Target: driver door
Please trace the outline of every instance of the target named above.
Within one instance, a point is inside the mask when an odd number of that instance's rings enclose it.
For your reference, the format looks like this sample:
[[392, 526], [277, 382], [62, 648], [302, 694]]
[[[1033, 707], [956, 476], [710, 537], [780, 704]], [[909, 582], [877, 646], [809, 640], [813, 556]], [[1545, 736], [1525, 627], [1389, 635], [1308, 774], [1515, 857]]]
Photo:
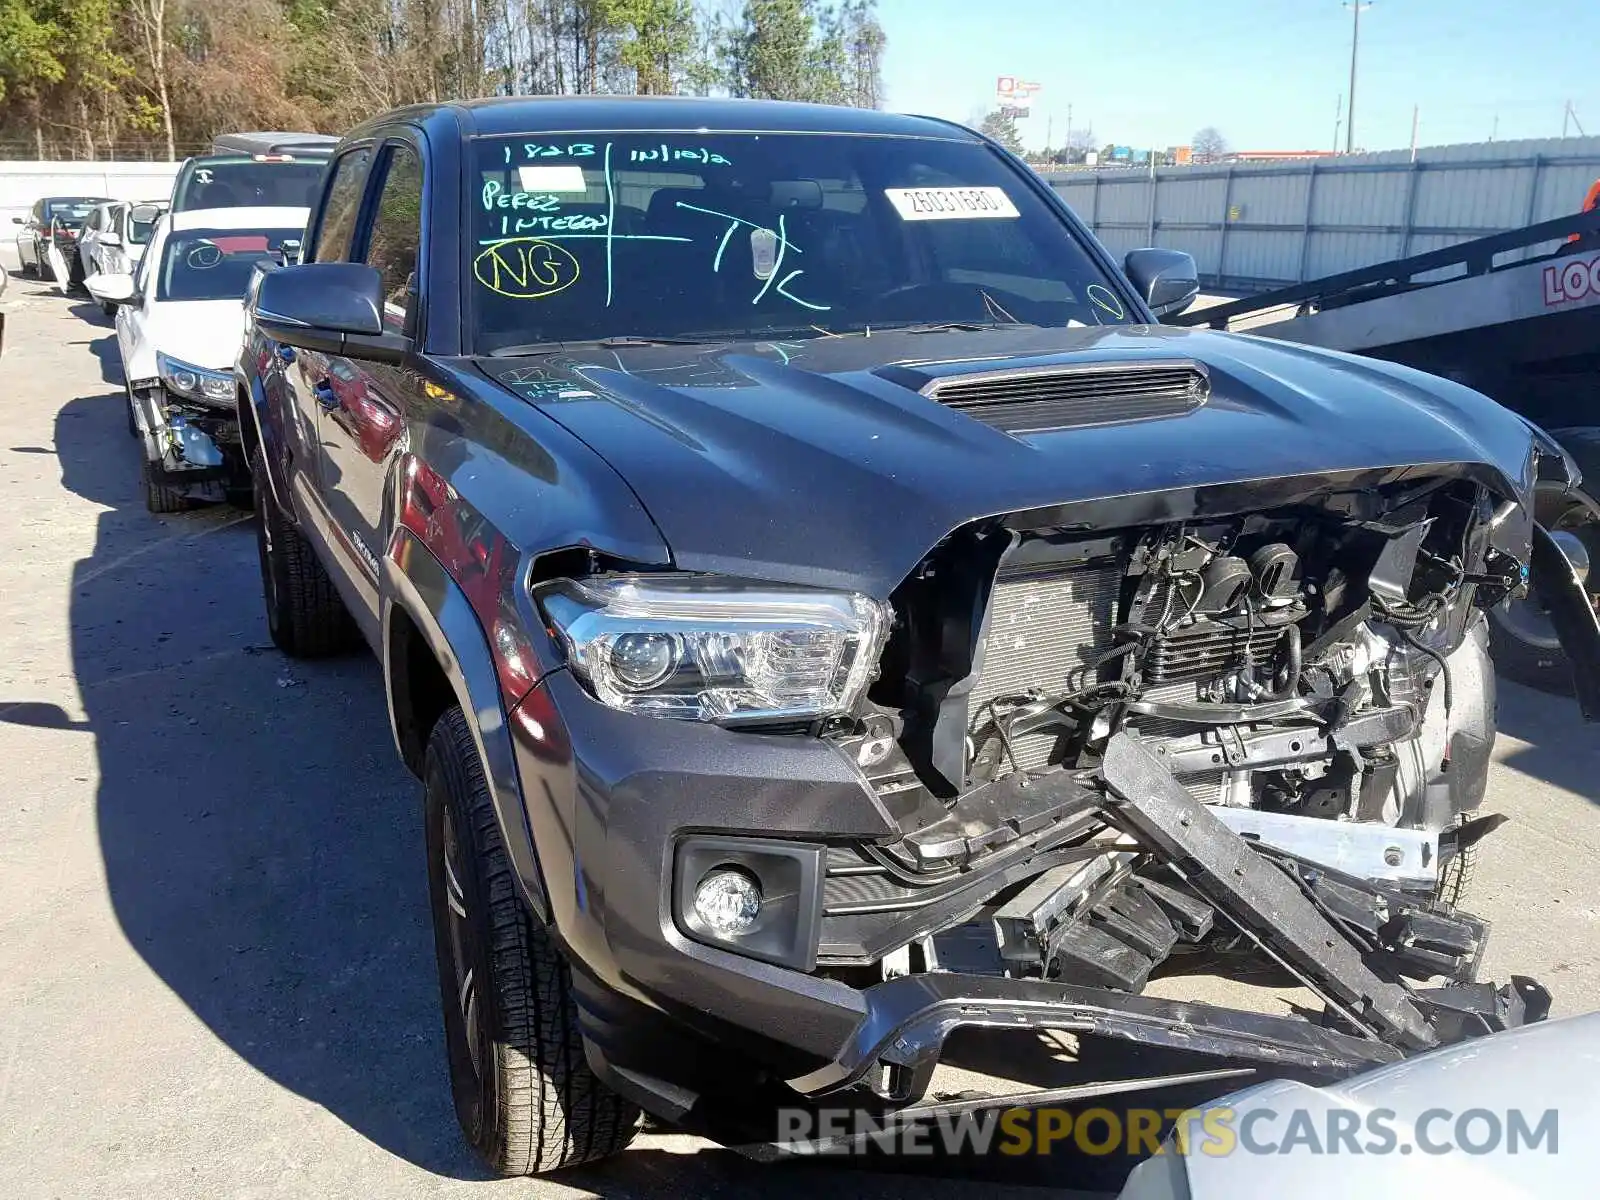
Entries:
[[[327, 364], [329, 399], [324, 404], [320, 427], [322, 484], [329, 512], [374, 590], [377, 586], [384, 546], [383, 509], [389, 469], [401, 443], [408, 408], [421, 403], [419, 379], [400, 367], [349, 357], [330, 357]], [[416, 275], [421, 240], [422, 162], [415, 147], [393, 140], [383, 148], [380, 165], [373, 170], [379, 181], [355, 239], [358, 259], [378, 269], [382, 280], [384, 329], [387, 333], [410, 336], [415, 328], [418, 294]]]

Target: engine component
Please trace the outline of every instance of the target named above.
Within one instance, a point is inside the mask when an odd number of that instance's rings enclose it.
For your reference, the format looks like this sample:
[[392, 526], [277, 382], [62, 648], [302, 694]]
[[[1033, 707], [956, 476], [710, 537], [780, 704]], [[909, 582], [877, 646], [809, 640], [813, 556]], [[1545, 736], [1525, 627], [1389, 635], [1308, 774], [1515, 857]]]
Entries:
[[1288, 604], [1300, 596], [1299, 557], [1286, 543], [1273, 543], [1259, 548], [1250, 558], [1249, 567], [1263, 602], [1269, 608]]
[[1203, 576], [1204, 587], [1200, 599], [1198, 610], [1210, 614], [1234, 612], [1245, 602], [1254, 583], [1254, 577], [1249, 566], [1241, 559], [1234, 557], [1217, 557], [1205, 569]]
[[997, 776], [1014, 769], [1035, 770], [1049, 763], [1061, 732], [1044, 729], [1004, 739], [991, 730], [998, 710], [1005, 708], [1007, 699], [1037, 695], [1059, 695], [1095, 682], [1089, 667], [1111, 648], [1122, 570], [1113, 564], [1090, 564], [1044, 570], [1024, 567], [1002, 567], [995, 579], [976, 680], [968, 699], [969, 735], [974, 740], [973, 759], [989, 754]]
[[1154, 638], [1145, 661], [1145, 679], [1153, 684], [1214, 678], [1246, 664], [1270, 665], [1285, 637], [1286, 625], [1267, 626], [1227, 623], [1201, 617], [1184, 629]]

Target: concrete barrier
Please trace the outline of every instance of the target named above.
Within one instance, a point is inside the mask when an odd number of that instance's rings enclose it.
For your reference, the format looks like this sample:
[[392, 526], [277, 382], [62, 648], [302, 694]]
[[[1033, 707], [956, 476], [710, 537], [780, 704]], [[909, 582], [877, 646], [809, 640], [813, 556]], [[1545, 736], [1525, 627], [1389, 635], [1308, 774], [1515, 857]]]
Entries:
[[174, 178], [181, 164], [176, 162], [100, 162], [0, 161], [0, 241], [13, 241], [15, 227], [11, 222], [12, 216], [25, 215], [36, 200], [48, 195], [84, 195], [136, 201], [163, 199], [170, 195]]

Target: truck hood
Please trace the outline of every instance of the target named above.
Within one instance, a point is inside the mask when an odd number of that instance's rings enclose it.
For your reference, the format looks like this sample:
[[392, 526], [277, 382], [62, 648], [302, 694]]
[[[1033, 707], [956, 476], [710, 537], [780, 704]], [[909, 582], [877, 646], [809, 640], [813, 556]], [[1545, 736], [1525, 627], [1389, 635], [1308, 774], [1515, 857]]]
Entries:
[[[993, 329], [956, 333], [891, 333], [785, 342], [578, 350], [535, 357], [479, 360], [481, 369], [563, 425], [612, 465], [652, 515], [679, 569], [850, 589], [885, 598], [945, 534], [980, 517], [1101, 501], [1038, 523], [1136, 524], [1260, 506], [1285, 503], [1338, 486], [1365, 486], [1421, 468], [1450, 464], [1513, 496], [1526, 497], [1534, 479], [1533, 433], [1523, 420], [1471, 389], [1393, 364], [1234, 334], [1162, 326], [1093, 329]], [[1166, 360], [1203, 363], [1212, 381], [1209, 402], [1185, 415], [1021, 435], [1008, 434], [920, 394], [901, 368], [990, 372], [1079, 363]], [[1262, 483], [1249, 495], [1227, 485]]]

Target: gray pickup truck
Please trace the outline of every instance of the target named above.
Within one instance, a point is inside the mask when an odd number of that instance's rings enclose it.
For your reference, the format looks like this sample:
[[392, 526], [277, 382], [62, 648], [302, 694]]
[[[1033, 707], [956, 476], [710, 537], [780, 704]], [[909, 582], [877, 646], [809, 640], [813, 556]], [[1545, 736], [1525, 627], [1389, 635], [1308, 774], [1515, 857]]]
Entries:
[[[1388, 363], [1159, 323], [1198, 290], [1186, 255], [1142, 249], [1115, 263], [1045, 183], [994, 143], [946, 121], [824, 107], [736, 101], [602, 98], [480, 101], [399, 109], [351, 131], [331, 159], [300, 262], [255, 276], [238, 376], [242, 436], [254, 468], [267, 624], [289, 655], [329, 654], [363, 642], [380, 658], [397, 752], [419, 778], [450, 1078], [464, 1134], [497, 1171], [536, 1174], [625, 1147], [640, 1108], [730, 1141], [773, 1140], [779, 1109], [932, 1113], [924, 1098], [947, 1037], [960, 1028], [1051, 1029], [1193, 1051], [1196, 1081], [1239, 1066], [1332, 1080], [1439, 1045], [1543, 1018], [1550, 998], [1534, 981], [1477, 982], [1487, 928], [1462, 907], [1462, 860], [1499, 820], [1480, 811], [1496, 726], [1483, 612], [1547, 573], [1551, 614], [1577, 661], [1596, 662], [1600, 628], [1559, 548], [1528, 515], [1536, 480], [1565, 477], [1571, 464], [1539, 430], [1470, 389]], [[1184, 978], [1270, 965], [1318, 998], [1313, 1017], [1240, 1012], [1183, 999]], [[1600, 677], [1579, 678], [1579, 702], [1600, 715]]]

